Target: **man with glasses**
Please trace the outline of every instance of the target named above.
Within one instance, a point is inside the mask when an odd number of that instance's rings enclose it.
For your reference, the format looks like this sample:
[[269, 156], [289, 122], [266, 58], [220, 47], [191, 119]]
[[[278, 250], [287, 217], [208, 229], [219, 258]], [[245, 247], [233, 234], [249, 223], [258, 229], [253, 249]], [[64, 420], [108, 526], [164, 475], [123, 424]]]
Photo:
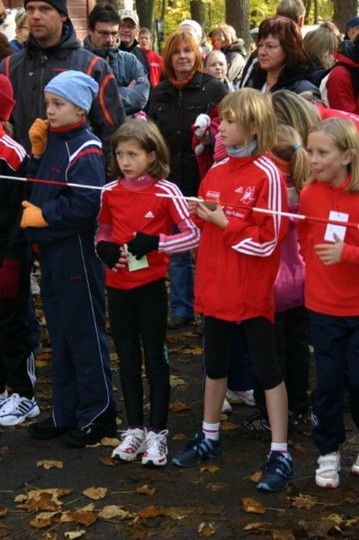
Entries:
[[88, 35], [84, 41], [84, 48], [107, 61], [113, 72], [117, 83], [119, 93], [122, 99], [126, 114], [130, 115], [144, 109], [149, 97], [150, 84], [146, 73], [142, 65], [133, 54], [119, 50], [118, 38], [121, 19], [113, 5], [109, 3], [96, 5], [89, 15], [88, 24]]

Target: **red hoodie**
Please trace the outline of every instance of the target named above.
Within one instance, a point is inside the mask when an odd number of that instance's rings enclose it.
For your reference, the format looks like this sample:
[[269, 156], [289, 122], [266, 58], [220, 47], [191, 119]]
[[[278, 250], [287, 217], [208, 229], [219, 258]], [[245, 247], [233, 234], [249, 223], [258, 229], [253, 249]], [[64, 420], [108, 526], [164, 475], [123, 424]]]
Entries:
[[[339, 65], [332, 68], [326, 83], [327, 94], [330, 107], [336, 109], [352, 113], [359, 114], [359, 95], [355, 96], [350, 72], [347, 70], [345, 66]], [[344, 63], [350, 67], [358, 68], [358, 77], [359, 75], [359, 64], [347, 56], [339, 52], [335, 55], [337, 62]]]

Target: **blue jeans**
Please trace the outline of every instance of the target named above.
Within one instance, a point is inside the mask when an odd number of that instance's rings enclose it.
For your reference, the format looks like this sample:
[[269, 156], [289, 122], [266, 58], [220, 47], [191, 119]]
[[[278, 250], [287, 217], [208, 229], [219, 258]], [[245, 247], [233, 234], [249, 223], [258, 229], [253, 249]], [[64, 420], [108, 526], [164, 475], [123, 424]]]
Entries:
[[172, 254], [170, 258], [170, 267], [169, 271], [170, 283], [170, 303], [171, 315], [187, 318], [192, 318], [194, 314], [193, 308], [194, 300], [193, 290], [194, 286], [193, 267], [191, 252], [188, 251], [183, 253]]

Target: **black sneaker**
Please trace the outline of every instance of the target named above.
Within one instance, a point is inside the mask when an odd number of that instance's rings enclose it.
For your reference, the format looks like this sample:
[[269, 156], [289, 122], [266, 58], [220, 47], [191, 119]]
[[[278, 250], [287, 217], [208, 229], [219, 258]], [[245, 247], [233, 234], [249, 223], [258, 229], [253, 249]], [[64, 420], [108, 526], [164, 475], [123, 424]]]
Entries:
[[305, 416], [302, 414], [298, 414], [291, 412], [289, 412], [288, 417], [288, 432], [294, 434], [298, 433], [298, 434], [306, 432], [310, 430], [311, 429], [306, 420]]
[[54, 421], [52, 417], [49, 417], [43, 421], [31, 423], [28, 427], [28, 431], [31, 436], [37, 439], [42, 440], [50, 439], [58, 437], [63, 435], [73, 429], [73, 427], [59, 427], [55, 426]]
[[215, 459], [223, 456], [224, 452], [221, 443], [221, 438], [217, 441], [206, 438], [203, 432], [201, 432], [196, 434], [194, 439], [187, 444], [186, 447], [173, 458], [172, 463], [177, 466], [182, 467], [193, 467], [199, 465], [204, 459], [209, 458]]
[[105, 437], [114, 438], [117, 436], [117, 432], [116, 417], [111, 418], [107, 417], [106, 418], [100, 419], [86, 427], [80, 429], [78, 428], [72, 430], [63, 437], [64, 440], [68, 446], [79, 448], [95, 444], [101, 441], [101, 439]]
[[245, 420], [241, 420], [241, 426], [244, 432], [256, 437], [261, 437], [270, 438], [271, 434], [271, 429], [269, 425], [268, 420], [259, 413], [257, 413], [249, 417]]
[[261, 480], [257, 483], [257, 489], [260, 490], [270, 492], [280, 491], [286, 487], [290, 479], [292, 479], [294, 475], [292, 458], [289, 454], [285, 456], [281, 452], [273, 451], [269, 454], [267, 462], [263, 469]]

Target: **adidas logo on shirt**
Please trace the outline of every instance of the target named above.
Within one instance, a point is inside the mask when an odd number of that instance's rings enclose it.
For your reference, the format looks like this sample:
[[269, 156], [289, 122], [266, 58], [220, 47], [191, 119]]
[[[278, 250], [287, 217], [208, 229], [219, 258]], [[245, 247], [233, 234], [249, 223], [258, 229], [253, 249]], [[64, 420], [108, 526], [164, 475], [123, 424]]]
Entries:
[[155, 217], [153, 213], [151, 212], [153, 211], [148, 211], [145, 215], [144, 217], [150, 219], [151, 219]]

